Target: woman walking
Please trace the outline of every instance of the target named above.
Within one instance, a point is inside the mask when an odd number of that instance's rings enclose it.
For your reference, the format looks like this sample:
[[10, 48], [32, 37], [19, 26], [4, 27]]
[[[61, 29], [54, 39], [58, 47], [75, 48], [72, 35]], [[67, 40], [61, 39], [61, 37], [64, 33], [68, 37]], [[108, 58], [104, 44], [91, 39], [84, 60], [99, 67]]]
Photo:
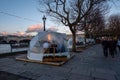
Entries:
[[117, 45], [120, 53], [120, 37], [117, 42]]

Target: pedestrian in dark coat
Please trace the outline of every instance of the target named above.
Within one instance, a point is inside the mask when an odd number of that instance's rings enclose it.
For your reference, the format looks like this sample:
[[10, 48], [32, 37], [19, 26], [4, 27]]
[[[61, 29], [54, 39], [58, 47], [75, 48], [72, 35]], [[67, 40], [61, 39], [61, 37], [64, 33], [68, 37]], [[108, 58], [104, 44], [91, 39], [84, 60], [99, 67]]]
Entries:
[[113, 53], [117, 54], [117, 38], [115, 38], [113, 39], [114, 43], [114, 48], [115, 52]]
[[113, 39], [114, 38], [109, 38], [108, 45], [109, 43], [109, 52], [112, 58], [114, 58], [115, 51], [116, 45]]
[[107, 37], [103, 37], [102, 39], [102, 43], [103, 51], [105, 57], [108, 57], [108, 48], [109, 44], [108, 46], [108, 41]]
[[120, 53], [120, 37], [117, 42], [117, 45]]

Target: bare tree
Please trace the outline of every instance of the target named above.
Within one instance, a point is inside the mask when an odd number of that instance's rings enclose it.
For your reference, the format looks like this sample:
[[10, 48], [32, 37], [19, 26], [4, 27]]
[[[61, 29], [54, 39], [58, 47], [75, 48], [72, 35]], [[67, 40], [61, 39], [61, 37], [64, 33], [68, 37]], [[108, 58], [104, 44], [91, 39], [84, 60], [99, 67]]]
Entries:
[[89, 38], [96, 38], [96, 35], [100, 34], [101, 32], [105, 27], [105, 23], [104, 16], [107, 12], [109, 9], [108, 5], [102, 4], [98, 4], [100, 5], [96, 6], [96, 8], [93, 8], [89, 13], [89, 14], [84, 17], [83, 24], [84, 24], [83, 27], [84, 25], [83, 29], [84, 27], [85, 37], [85, 44], [86, 42], [86, 37]]
[[[102, 30], [103, 31], [105, 28], [105, 21], [103, 13], [106, 11], [102, 11], [102, 12], [98, 9], [94, 14], [92, 17], [90, 25], [90, 29], [88, 31], [92, 34], [100, 34]], [[105, 10], [107, 10], [106, 8]]]
[[111, 15], [109, 18], [109, 29], [112, 35], [115, 35], [120, 37], [120, 32], [119, 34], [120, 28], [120, 15], [118, 14], [116, 15]]
[[[89, 13], [90, 15], [90, 12], [97, 8], [99, 4], [104, 4], [109, 0], [39, 0], [40, 4], [41, 5], [42, 5], [39, 10], [44, 12], [48, 14], [46, 15], [48, 15], [54, 18], [55, 20], [56, 18], [56, 21], [60, 22], [66, 26], [68, 26], [72, 34], [73, 38], [73, 45], [72, 50], [75, 51], [76, 51], [76, 41], [75, 43], [76, 36], [77, 26], [81, 27], [78, 29], [83, 30], [84, 28], [84, 26], [81, 26], [81, 22], [86, 19], [85, 18]], [[44, 3], [44, 8], [43, 6]]]

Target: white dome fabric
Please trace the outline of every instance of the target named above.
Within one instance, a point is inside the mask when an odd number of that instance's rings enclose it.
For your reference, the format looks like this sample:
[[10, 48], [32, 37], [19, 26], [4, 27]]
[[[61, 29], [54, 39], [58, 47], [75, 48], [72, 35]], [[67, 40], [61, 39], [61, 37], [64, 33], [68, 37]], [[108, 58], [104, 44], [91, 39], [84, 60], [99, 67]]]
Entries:
[[[66, 35], [64, 34], [59, 33], [55, 32], [51, 32], [43, 31], [44, 32], [39, 32], [30, 42], [30, 44], [27, 56], [29, 60], [30, 59], [35, 60], [40, 60], [41, 62], [44, 55], [49, 53], [52, 54], [53, 52], [53, 49], [51, 49], [51, 46], [54, 47], [56, 47], [56, 51], [54, 53], [59, 54], [60, 53], [64, 53], [68, 52], [67, 45]], [[48, 52], [46, 52], [49, 47], [50, 49]], [[53, 45], [54, 44], [56, 45]]]

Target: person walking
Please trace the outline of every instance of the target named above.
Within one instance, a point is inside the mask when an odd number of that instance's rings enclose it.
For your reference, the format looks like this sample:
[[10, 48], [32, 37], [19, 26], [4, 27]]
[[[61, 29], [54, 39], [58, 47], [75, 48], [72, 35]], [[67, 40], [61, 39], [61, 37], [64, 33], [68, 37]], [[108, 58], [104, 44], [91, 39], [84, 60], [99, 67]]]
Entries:
[[117, 45], [120, 53], [120, 37], [117, 42]]
[[102, 43], [103, 51], [105, 57], [108, 57], [108, 48], [109, 44], [108, 46], [108, 41], [107, 37], [103, 37], [102, 39]]
[[114, 57], [116, 47], [116, 45], [112, 37], [109, 37], [108, 43], [109, 47], [109, 54], [110, 54], [113, 59]]
[[117, 38], [115, 37], [113, 39], [114, 43], [113, 47], [114, 45], [115, 54], [117, 54]]

